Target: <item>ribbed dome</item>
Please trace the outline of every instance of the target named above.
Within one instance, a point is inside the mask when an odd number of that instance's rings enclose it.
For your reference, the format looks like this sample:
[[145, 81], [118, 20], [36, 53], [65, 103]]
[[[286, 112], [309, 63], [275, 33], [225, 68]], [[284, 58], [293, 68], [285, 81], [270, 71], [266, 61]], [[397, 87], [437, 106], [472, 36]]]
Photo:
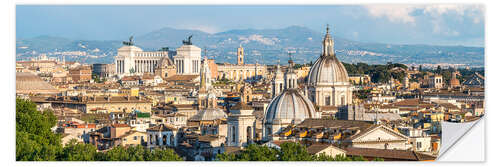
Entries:
[[308, 77], [308, 85], [332, 85], [330, 84], [336, 85], [340, 85], [349, 84], [348, 74], [347, 71], [341, 62], [334, 56], [321, 56], [314, 64], [310, 70]]
[[327, 26], [327, 32], [323, 41], [323, 48], [321, 56], [317, 59], [312, 67], [309, 72], [307, 81], [309, 85], [345, 85], [349, 84], [348, 74], [347, 71], [343, 65], [337, 58], [334, 51], [334, 43], [330, 34], [329, 33], [329, 29]]
[[270, 103], [266, 111], [265, 118], [265, 124], [284, 124], [289, 123], [298, 124], [307, 118], [319, 118], [319, 113], [315, 109], [311, 101], [309, 101], [306, 97], [299, 93], [297, 89], [287, 89], [279, 95], [274, 98]]
[[221, 109], [217, 108], [208, 108], [200, 111], [189, 120], [194, 121], [211, 121], [218, 120], [222, 119], [227, 118], [227, 114]]

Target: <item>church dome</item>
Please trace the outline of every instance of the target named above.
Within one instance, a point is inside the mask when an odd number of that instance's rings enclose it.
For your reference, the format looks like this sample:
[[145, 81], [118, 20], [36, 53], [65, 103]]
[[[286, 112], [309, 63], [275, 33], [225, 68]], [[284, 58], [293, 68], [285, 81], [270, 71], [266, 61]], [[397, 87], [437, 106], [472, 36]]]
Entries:
[[315, 109], [314, 105], [306, 97], [299, 93], [298, 89], [287, 89], [272, 100], [267, 108], [265, 116], [265, 124], [298, 124], [307, 118], [319, 118], [319, 113]]
[[21, 94], [39, 94], [37, 93], [44, 94], [55, 94], [59, 93], [59, 90], [58, 90], [50, 84], [41, 79], [40, 77], [36, 75], [31, 73], [21, 72], [16, 72], [16, 93]]
[[321, 56], [314, 64], [311, 69], [308, 75], [308, 85], [319, 85], [323, 83], [326, 84], [332, 84], [336, 85], [343, 84], [348, 84], [349, 82], [348, 75], [347, 71], [343, 65], [336, 57], [337, 56]]
[[347, 71], [342, 63], [337, 58], [333, 49], [334, 43], [329, 33], [329, 28], [327, 28], [327, 32], [323, 41], [323, 49], [322, 54], [315, 62], [311, 68], [309, 72], [307, 81], [308, 85], [348, 85], [349, 83], [348, 75]]
[[227, 118], [227, 114], [221, 109], [217, 108], [208, 108], [200, 111], [189, 120], [194, 121], [212, 121], [219, 120]]

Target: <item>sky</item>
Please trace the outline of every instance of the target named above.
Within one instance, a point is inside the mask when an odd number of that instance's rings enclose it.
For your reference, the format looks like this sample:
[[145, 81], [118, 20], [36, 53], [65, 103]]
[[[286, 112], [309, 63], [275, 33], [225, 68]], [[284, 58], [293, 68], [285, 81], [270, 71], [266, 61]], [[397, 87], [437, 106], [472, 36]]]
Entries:
[[184, 29], [193, 29], [211, 33], [215, 33], [235, 29], [277, 29], [295, 25], [304, 26], [323, 33], [326, 25], [330, 25], [334, 35], [348, 39], [363, 42], [373, 42], [395, 44], [461, 45], [466, 46], [484, 46], [485, 22], [484, 5], [468, 4], [434, 4], [430, 5], [414, 4], [409, 5], [373, 4], [369, 5], [347, 5], [313, 6], [309, 5], [293, 6], [276, 5], [272, 6], [191, 6], [160, 5], [150, 6], [119, 6], [51, 5], [17, 5], [16, 10], [16, 38], [30, 38], [44, 35], [87, 40], [122, 40], [131, 35], [139, 36], [166, 27]]

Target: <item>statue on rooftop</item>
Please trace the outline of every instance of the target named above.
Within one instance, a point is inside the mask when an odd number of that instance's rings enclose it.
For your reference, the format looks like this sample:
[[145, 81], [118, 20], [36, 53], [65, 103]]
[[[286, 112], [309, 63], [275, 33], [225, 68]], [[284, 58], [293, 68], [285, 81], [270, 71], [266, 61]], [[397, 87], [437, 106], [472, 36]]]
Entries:
[[182, 41], [184, 45], [192, 45], [191, 39], [193, 35], [190, 35], [187, 40], [184, 40]]
[[133, 36], [130, 36], [129, 39], [128, 43], [127, 41], [123, 41], [123, 44], [127, 46], [133, 46], [134, 45], [133, 40]]

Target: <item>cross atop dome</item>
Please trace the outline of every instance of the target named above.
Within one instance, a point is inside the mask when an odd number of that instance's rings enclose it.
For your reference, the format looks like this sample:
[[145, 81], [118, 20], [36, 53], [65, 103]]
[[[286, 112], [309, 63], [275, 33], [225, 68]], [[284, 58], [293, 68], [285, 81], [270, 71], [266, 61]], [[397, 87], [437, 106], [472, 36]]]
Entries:
[[327, 24], [325, 38], [324, 36], [323, 43], [323, 47], [322, 56], [335, 56], [334, 51], [334, 42], [331, 36], [329, 30], [330, 32], [329, 24]]

